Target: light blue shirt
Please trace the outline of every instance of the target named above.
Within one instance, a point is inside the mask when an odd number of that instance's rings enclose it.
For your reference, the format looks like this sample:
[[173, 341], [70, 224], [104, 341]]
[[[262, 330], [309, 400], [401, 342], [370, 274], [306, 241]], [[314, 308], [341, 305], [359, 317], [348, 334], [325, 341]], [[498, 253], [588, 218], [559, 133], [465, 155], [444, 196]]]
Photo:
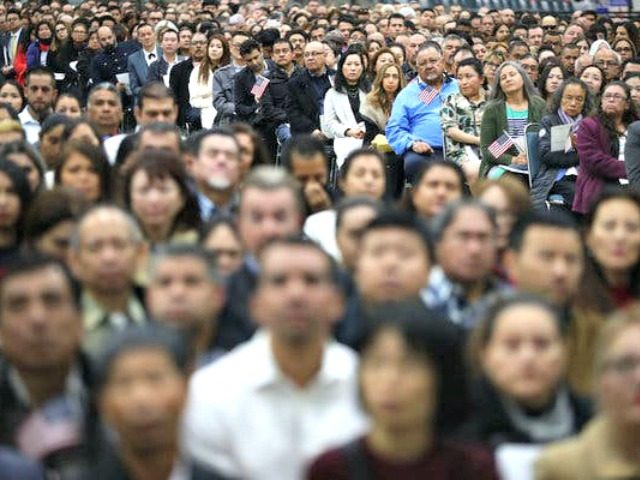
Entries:
[[414, 81], [410, 82], [398, 95], [393, 105], [391, 115], [386, 127], [386, 136], [389, 144], [398, 155], [403, 155], [415, 141], [423, 141], [435, 148], [443, 148], [443, 135], [440, 118], [440, 111], [446, 98], [450, 95], [459, 92], [457, 81], [446, 77], [438, 94], [428, 105], [419, 99], [420, 94], [427, 85], [417, 77]]

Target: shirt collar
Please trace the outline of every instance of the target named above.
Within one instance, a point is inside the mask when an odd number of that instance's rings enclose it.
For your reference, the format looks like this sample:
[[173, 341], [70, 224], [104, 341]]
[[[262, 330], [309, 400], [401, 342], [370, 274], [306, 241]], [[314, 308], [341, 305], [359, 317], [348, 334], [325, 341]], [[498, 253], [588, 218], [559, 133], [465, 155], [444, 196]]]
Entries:
[[[115, 312], [108, 312], [92, 297], [88, 291], [84, 291], [82, 295], [82, 305], [85, 328], [86, 332], [90, 332], [99, 329], [103, 324], [105, 317]], [[126, 312], [118, 312], [129, 316], [133, 321], [143, 321], [145, 317], [145, 309], [135, 295], [131, 295], [128, 301]]]
[[31, 114], [29, 110], [28, 106], [25, 106], [23, 110], [19, 113], [19, 118], [22, 124], [26, 125], [27, 124], [31, 124], [40, 125], [40, 124]]
[[[27, 407], [33, 407], [31, 398], [27, 388], [18, 371], [10, 365], [8, 372], [8, 382], [16, 397], [21, 404]], [[64, 396], [77, 399], [85, 397], [86, 392], [82, 379], [79, 366], [75, 364], [67, 374]]]
[[[257, 390], [270, 387], [284, 384], [293, 385], [291, 381], [281, 372], [276, 362], [271, 345], [271, 333], [261, 328], [250, 341], [250, 347], [255, 349], [256, 357], [265, 359], [265, 361], [256, 362], [254, 371], [253, 380], [254, 386]], [[327, 341], [324, 347], [322, 363], [320, 370], [316, 376], [303, 390], [312, 389], [315, 385], [326, 386], [335, 382], [348, 379], [350, 374], [341, 363], [341, 358], [331, 355], [330, 350], [335, 346], [333, 341]]]

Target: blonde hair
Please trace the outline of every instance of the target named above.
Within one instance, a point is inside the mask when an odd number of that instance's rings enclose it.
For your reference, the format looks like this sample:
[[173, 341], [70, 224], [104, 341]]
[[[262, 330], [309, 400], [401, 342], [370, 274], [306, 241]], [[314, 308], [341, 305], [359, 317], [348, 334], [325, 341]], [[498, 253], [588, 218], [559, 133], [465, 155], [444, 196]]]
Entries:
[[382, 83], [386, 71], [390, 68], [396, 68], [399, 75], [399, 86], [396, 94], [405, 87], [406, 82], [405, 81], [401, 66], [394, 62], [394, 63], [384, 65], [377, 74], [373, 83], [372, 89], [367, 96], [368, 102], [373, 106], [382, 110], [386, 116], [390, 115], [393, 102], [389, 100], [383, 88]]
[[18, 133], [25, 134], [24, 130], [20, 122], [13, 120], [8, 119], [0, 121], [0, 133], [9, 133], [13, 132]]

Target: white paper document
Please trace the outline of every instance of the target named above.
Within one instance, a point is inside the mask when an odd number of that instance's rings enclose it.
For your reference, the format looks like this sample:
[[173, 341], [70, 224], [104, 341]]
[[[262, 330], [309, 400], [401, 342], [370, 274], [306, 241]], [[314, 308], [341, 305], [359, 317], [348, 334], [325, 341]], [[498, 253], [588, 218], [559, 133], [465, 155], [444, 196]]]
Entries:
[[128, 73], [119, 73], [121, 74], [116, 74], [117, 81], [127, 86], [131, 85], [130, 84], [130, 80], [129, 75]]
[[566, 146], [571, 130], [571, 125], [559, 125], [551, 127], [551, 152], [565, 151]]
[[499, 475], [502, 480], [534, 480], [534, 465], [542, 450], [541, 446], [517, 444], [504, 444], [497, 448], [495, 456]]

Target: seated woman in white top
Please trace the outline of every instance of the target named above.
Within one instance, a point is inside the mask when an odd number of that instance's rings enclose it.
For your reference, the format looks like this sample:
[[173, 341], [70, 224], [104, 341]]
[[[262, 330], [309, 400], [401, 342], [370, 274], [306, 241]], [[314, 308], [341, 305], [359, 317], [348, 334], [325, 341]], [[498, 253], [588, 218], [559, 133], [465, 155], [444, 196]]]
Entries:
[[365, 69], [366, 62], [364, 55], [359, 49], [351, 47], [342, 55], [338, 65], [334, 86], [326, 92], [324, 103], [324, 117], [321, 125], [323, 133], [328, 137], [334, 139], [333, 143], [337, 164], [341, 167], [348, 153], [362, 146], [365, 133], [364, 122], [360, 114], [360, 105], [365, 102], [367, 93], [369, 89]]

